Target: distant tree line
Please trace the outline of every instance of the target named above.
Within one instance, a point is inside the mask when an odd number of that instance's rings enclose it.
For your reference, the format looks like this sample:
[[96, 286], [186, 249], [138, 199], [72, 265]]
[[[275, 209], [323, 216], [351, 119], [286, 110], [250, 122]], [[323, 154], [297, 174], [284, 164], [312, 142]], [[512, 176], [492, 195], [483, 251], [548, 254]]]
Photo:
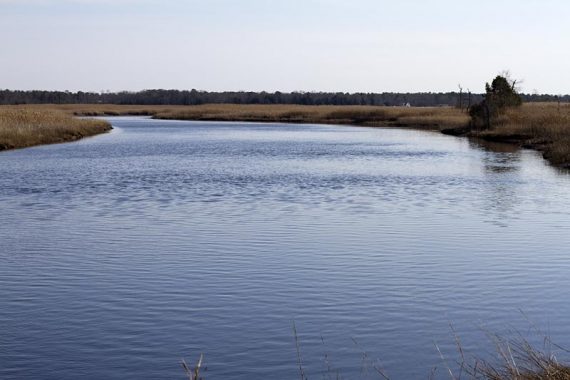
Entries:
[[[386, 106], [399, 106], [408, 104], [412, 106], [457, 106], [460, 96], [458, 92], [432, 93], [395, 93], [391, 92], [377, 93], [307, 92], [247, 92], [243, 91], [235, 92], [214, 92], [191, 90], [171, 90], [156, 89], [137, 92], [122, 92], [108, 93], [56, 91], [38, 91], [0, 90], [0, 104], [8, 105], [25, 104], [94, 104], [99, 103], [125, 105], [196, 105], [213, 103], [218, 104], [228, 103], [239, 104], [288, 104], [311, 105], [363, 105]], [[542, 102], [553, 101], [570, 102], [570, 95], [559, 96], [553, 95], [527, 95], [521, 94], [522, 100], [526, 102]], [[483, 101], [484, 94], [471, 94], [473, 104]]]

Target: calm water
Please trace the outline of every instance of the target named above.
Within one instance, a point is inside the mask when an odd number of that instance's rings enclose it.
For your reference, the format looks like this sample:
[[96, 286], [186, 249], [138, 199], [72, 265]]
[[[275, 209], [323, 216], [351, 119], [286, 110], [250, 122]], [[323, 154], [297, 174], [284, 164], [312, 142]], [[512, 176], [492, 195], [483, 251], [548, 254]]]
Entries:
[[115, 118], [113, 133], [78, 142], [0, 153], [0, 379], [183, 379], [179, 358], [194, 362], [203, 351], [209, 379], [298, 379], [292, 322], [296, 323], [304, 367], [310, 379], [321, 379], [329, 364], [346, 378], [378, 378], [363, 365], [362, 352], [379, 361], [393, 379], [427, 378], [435, 365], [441, 378], [447, 378], [434, 341], [451, 361], [456, 353], [448, 324], [452, 322], [468, 352], [480, 355], [492, 350], [483, 330], [508, 333], [511, 328], [527, 331], [529, 320], [548, 331], [559, 344], [570, 345], [570, 176], [550, 168], [534, 152], [485, 148], [467, 140], [416, 131], [331, 126], [159, 121], [135, 118]]

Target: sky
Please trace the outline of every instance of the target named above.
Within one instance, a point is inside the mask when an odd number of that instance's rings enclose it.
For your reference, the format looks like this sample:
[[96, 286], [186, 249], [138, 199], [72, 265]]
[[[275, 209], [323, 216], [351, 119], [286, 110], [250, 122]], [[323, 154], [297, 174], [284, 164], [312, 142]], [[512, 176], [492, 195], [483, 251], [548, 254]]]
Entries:
[[474, 92], [483, 92], [485, 83], [504, 70], [509, 70], [514, 78], [522, 80], [521, 89], [527, 93], [569, 94], [570, 90], [568, 67], [570, 60], [570, 2], [566, 0], [432, 0], [138, 0], [0, 0], [0, 35], [2, 39], [0, 58], [0, 89], [33, 89], [83, 91], [134, 91], [153, 88], [244, 91], [434, 92], [457, 90], [459, 85]]

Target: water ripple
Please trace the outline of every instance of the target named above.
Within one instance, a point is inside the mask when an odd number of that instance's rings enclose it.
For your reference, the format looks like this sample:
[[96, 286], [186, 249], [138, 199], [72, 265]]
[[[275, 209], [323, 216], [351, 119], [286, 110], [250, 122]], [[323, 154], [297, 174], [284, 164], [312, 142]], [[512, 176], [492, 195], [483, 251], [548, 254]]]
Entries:
[[353, 338], [374, 357], [379, 357], [393, 378], [423, 378], [440, 359], [432, 344], [435, 339], [446, 353], [455, 350], [447, 323], [453, 322], [467, 349], [478, 350], [487, 344], [479, 328], [528, 327], [520, 309], [564, 344], [570, 340], [567, 318], [570, 308], [565, 291], [570, 285], [570, 233], [569, 178], [551, 169], [534, 152], [513, 150], [496, 152], [461, 139], [424, 132], [335, 126], [155, 121], [143, 118], [111, 119], [116, 128], [111, 134], [74, 143], [0, 153], [0, 379], [86, 378], [133, 379], [180, 378], [179, 357], [193, 360], [204, 351], [208, 368], [207, 378], [292, 378], [298, 374], [291, 322], [295, 319], [307, 372], [314, 378], [325, 372], [324, 353], [347, 378], [361, 376], [361, 349], [354, 346]]

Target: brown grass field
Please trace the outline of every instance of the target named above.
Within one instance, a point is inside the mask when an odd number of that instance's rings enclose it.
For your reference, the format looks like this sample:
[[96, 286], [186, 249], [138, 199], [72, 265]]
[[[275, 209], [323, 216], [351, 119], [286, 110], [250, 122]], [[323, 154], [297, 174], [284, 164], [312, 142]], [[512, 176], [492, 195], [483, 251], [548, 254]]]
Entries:
[[448, 107], [386, 107], [364, 106], [313, 106], [291, 105], [203, 105], [183, 109], [162, 111], [155, 114], [155, 118], [166, 119], [197, 120], [268, 122], [345, 124], [354, 125], [407, 127], [434, 129], [448, 128], [463, 125], [468, 122], [468, 116], [454, 108]]
[[546, 159], [556, 166], [570, 167], [570, 104], [544, 103], [530, 103], [518, 108], [509, 109], [497, 120], [496, 124], [492, 130], [481, 132], [481, 137], [490, 140], [514, 143], [523, 147], [535, 149], [542, 151]]
[[[40, 105], [0, 106], [0, 147], [20, 147], [52, 142], [71, 141], [81, 136], [62, 127], [68, 124], [83, 137], [101, 132], [101, 122], [83, 121], [71, 119], [71, 115], [80, 116], [101, 116], [146, 115], [159, 119], [217, 121], [273, 122], [337, 124], [410, 128], [440, 130], [467, 127], [470, 119], [466, 113], [451, 107], [410, 107], [340, 106], [261, 105], [216, 104], [193, 106], [149, 106], [141, 105], [75, 104], [73, 105]], [[540, 150], [549, 161], [557, 166], [570, 167], [570, 104], [542, 103], [526, 103], [522, 107], [510, 109], [495, 122], [492, 131], [469, 131], [466, 135], [493, 141], [506, 142], [529, 148]], [[9, 128], [10, 123], [5, 115], [14, 115], [16, 111], [28, 116], [19, 116], [18, 123], [28, 126], [19, 131]], [[45, 117], [45, 124], [39, 121]]]
[[0, 108], [21, 108], [39, 110], [56, 110], [79, 116], [101, 116], [146, 115], [159, 119], [217, 121], [277, 122], [298, 123], [316, 123], [385, 126], [408, 127], [434, 129], [449, 128], [460, 126], [468, 123], [468, 116], [453, 107], [386, 107], [364, 106], [314, 106], [292, 105], [250, 105], [228, 104], [213, 104], [193, 106], [125, 105], [91, 104], [73, 104], [71, 105], [38, 105], [4, 106]]
[[58, 143], [77, 140], [83, 137], [91, 136], [111, 130], [110, 124], [102, 120], [87, 120], [75, 118], [65, 112], [50, 110], [40, 110], [32, 108], [10, 107], [0, 107], [0, 150], [28, 147], [36, 145]]

